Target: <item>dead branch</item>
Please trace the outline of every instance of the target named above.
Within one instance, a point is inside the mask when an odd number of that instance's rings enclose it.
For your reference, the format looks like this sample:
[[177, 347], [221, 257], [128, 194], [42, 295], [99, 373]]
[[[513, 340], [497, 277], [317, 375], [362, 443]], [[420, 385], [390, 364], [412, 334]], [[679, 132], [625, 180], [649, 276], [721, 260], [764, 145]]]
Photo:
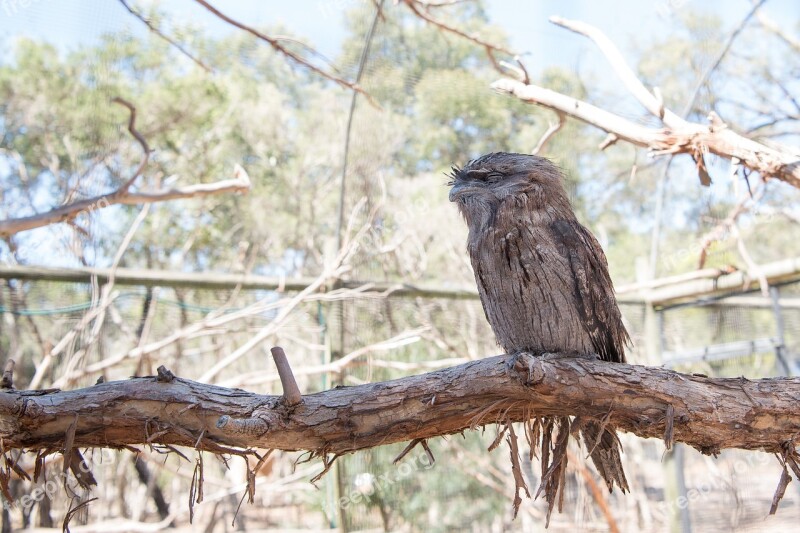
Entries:
[[70, 220], [81, 214], [118, 204], [127, 205], [136, 205], [160, 202], [178, 199], [196, 198], [232, 192], [243, 193], [250, 191], [250, 178], [242, 167], [236, 165], [234, 171], [234, 178], [206, 184], [197, 184], [184, 187], [165, 189], [147, 192], [125, 192], [119, 189], [109, 194], [90, 198], [59, 207], [47, 212], [30, 216], [0, 221], [0, 238], [24, 231]]
[[25, 217], [8, 219], [0, 221], [0, 237], [6, 237], [21, 232], [57, 223], [70, 221], [83, 213], [88, 213], [117, 204], [132, 205], [146, 204], [178, 199], [200, 197], [230, 192], [248, 192], [250, 188], [250, 179], [244, 169], [237, 164], [234, 169], [234, 178], [208, 184], [198, 184], [181, 188], [175, 188], [146, 192], [131, 193], [129, 189], [142, 173], [148, 162], [150, 149], [147, 142], [135, 127], [136, 108], [130, 103], [118, 97], [111, 100], [126, 107], [130, 111], [128, 130], [141, 146], [143, 150], [142, 160], [133, 175], [121, 186], [113, 192], [74, 202], [55, 208], [47, 212]]
[[624, 61], [618, 50], [601, 31], [587, 24], [553, 17], [551, 21], [561, 26], [590, 37], [606, 55], [612, 67], [634, 97], [651, 113], [663, 122], [665, 128], [648, 128], [582, 101], [542, 87], [508, 78], [498, 80], [492, 84], [492, 88], [514, 96], [526, 102], [548, 108], [584, 122], [605, 131], [619, 139], [641, 147], [649, 148], [653, 155], [675, 154], [684, 153], [692, 155], [701, 171], [703, 154], [707, 152], [729, 159], [736, 158], [745, 166], [760, 173], [765, 178], [776, 178], [800, 189], [800, 159], [789, 151], [767, 146], [734, 132], [725, 125], [712, 122], [707, 125], [687, 121], [664, 107], [663, 100], [658, 97], [658, 93], [648, 90]]
[[[320, 451], [330, 454], [342, 454], [386, 444], [457, 433], [476, 425], [527, 420], [530, 416], [582, 416], [608, 419], [617, 428], [645, 438], [663, 439], [668, 407], [673, 406], [673, 438], [709, 455], [728, 447], [779, 453], [800, 434], [800, 378], [769, 378], [751, 381], [740, 378], [713, 378], [682, 374], [662, 368], [606, 363], [581, 359], [533, 360], [529, 370], [508, 369], [506, 356], [495, 356], [442, 370], [387, 382], [340, 388], [303, 396], [303, 403], [289, 408], [280, 396], [267, 396], [176, 378], [169, 383], [150, 377], [108, 382], [73, 391], [29, 391], [7, 390], [0, 393], [0, 434], [6, 450], [17, 448], [38, 449], [62, 446], [68, 438], [72, 447], [121, 447], [146, 442], [214, 449], [221, 446]], [[233, 423], [219, 424], [221, 418]]]

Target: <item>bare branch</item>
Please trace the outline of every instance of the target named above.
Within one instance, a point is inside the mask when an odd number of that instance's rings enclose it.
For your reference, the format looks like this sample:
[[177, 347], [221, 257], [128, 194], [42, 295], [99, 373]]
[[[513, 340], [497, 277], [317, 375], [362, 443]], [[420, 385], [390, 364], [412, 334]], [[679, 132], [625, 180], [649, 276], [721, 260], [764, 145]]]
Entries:
[[245, 170], [237, 164], [234, 170], [234, 178], [206, 184], [197, 184], [188, 186], [145, 192], [127, 192], [120, 189], [106, 195], [97, 196], [55, 208], [50, 211], [30, 216], [0, 221], [0, 238], [24, 231], [71, 220], [83, 213], [87, 213], [116, 204], [129, 205], [136, 205], [180, 199], [203, 197], [231, 192], [243, 193], [250, 191], [250, 180]]
[[707, 83], [713, 73], [719, 66], [724, 58], [727, 54], [737, 37], [745, 27], [750, 20], [759, 10], [766, 0], [759, 0], [746, 15], [735, 29], [731, 33], [725, 45], [719, 53], [713, 63], [706, 69], [701, 77], [698, 81], [692, 94], [683, 111], [683, 116], [686, 117], [691, 111], [702, 87]]
[[565, 115], [561, 112], [556, 112], [557, 118], [557, 122], [551, 123], [548, 128], [541, 137], [531, 153], [531, 154], [535, 155], [539, 154], [544, 147], [553, 135], [554, 135], [563, 127], [565, 120]]
[[503, 73], [503, 66], [498, 62], [494, 54], [497, 52], [512, 56], [516, 56], [517, 54], [505, 47], [489, 42], [475, 34], [469, 34], [436, 18], [427, 11], [428, 4], [419, 0], [402, 0], [415, 15], [429, 23], [445, 31], [466, 39], [484, 48], [495, 69]]
[[141, 14], [130, 7], [126, 0], [119, 0], [122, 5], [134, 16], [144, 23], [152, 32], [167, 42], [178, 50], [184, 55], [205, 71], [211, 73], [212, 69], [194, 56], [179, 43], [172, 38], [163, 33], [160, 29], [153, 25], [152, 22]]
[[375, 107], [379, 107], [377, 103], [369, 93], [368, 93], [356, 83], [350, 82], [327, 72], [312, 64], [294, 52], [284, 46], [279, 39], [269, 36], [252, 27], [238, 21], [226, 15], [204, 0], [194, 0], [222, 20], [266, 42], [278, 52], [288, 58], [295, 63], [303, 66], [315, 73], [343, 87], [357, 92], [365, 96], [370, 103]]
[[141, 146], [143, 151], [143, 155], [139, 165], [133, 174], [117, 191], [125, 194], [131, 186], [141, 174], [149, 161], [150, 148], [146, 140], [141, 133], [137, 130], [135, 125], [136, 119], [136, 109], [134, 105], [120, 97], [114, 97], [111, 101], [127, 108], [130, 112], [128, 126], [127, 128], [129, 132], [137, 141]]

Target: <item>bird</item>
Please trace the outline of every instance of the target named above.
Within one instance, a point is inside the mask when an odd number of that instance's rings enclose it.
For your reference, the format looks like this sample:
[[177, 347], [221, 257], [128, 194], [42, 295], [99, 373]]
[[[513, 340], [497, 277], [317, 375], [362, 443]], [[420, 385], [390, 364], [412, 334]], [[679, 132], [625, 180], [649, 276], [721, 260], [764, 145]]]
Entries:
[[[563, 173], [551, 160], [535, 155], [495, 152], [470, 161], [462, 168], [452, 167], [449, 200], [455, 202], [468, 227], [467, 248], [485, 315], [501, 348], [508, 354], [528, 353], [540, 357], [585, 357], [615, 363], [625, 363], [625, 348], [630, 342], [615, 296], [606, 257], [597, 239], [578, 221], [563, 185]], [[593, 463], [611, 492], [615, 484], [624, 492], [629, 490], [621, 462], [621, 446], [612, 425], [596, 420], [582, 419], [579, 425], [580, 432]], [[542, 437], [542, 487], [549, 503], [548, 518], [561, 483], [562, 469], [566, 469], [566, 456], [558, 458], [548, 450], [555, 430], [569, 432], [569, 417], [544, 417]]]

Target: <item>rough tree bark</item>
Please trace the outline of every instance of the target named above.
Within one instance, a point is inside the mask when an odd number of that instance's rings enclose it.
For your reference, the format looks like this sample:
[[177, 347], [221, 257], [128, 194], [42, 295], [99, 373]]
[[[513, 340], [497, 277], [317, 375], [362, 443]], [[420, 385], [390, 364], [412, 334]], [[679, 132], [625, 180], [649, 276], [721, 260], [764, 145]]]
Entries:
[[779, 453], [794, 462], [798, 458], [794, 443], [800, 435], [800, 378], [771, 378], [756, 380], [685, 375], [667, 369], [575, 359], [543, 360], [522, 354], [510, 369], [508, 356], [490, 357], [447, 369], [386, 382], [340, 388], [303, 396], [300, 405], [289, 406], [282, 396], [263, 396], [237, 389], [228, 389], [173, 377], [167, 370], [157, 376], [104, 383], [75, 391], [7, 391], [0, 393], [0, 436], [5, 450], [20, 448], [55, 451], [67, 447], [123, 447], [144, 443], [183, 445], [216, 451], [223, 447], [310, 450], [316, 455], [341, 454], [396, 442], [432, 438], [498, 422], [522, 421], [542, 415], [568, 415], [606, 419], [619, 429], [642, 437], [684, 442], [709, 455], [728, 447]]

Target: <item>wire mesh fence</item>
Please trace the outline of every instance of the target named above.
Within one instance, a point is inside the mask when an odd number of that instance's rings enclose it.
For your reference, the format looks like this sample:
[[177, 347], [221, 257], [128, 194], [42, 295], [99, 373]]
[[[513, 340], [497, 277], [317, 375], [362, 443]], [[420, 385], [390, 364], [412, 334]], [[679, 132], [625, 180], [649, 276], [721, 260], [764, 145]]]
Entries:
[[[161, 363], [180, 376], [266, 393], [280, 393], [278, 378], [264, 349], [255, 348], [212, 374], [208, 373], [260, 330], [275, 323], [282, 309], [293, 302], [294, 292], [118, 287], [110, 294], [101, 327], [95, 327], [98, 308], [102, 306], [102, 287], [89, 284], [7, 280], [0, 293], [3, 316], [0, 333], [3, 355], [19, 362], [18, 385], [24, 387], [39, 374], [39, 385], [72, 388], [91, 385], [101, 376], [108, 380], [151, 374]], [[275, 453], [259, 477], [255, 506], [244, 504], [236, 516], [240, 527], [316, 529], [337, 526], [344, 530], [465, 531], [535, 530], [544, 526], [544, 502], [526, 501], [516, 522], [511, 519], [513, 484], [505, 451], [486, 452], [498, 429], [491, 423], [479, 430], [432, 441], [435, 463], [420, 449], [396, 464], [392, 462], [404, 445], [391, 445], [344, 456], [316, 488], [307, 481], [322, 468], [292, 453]], [[399, 298], [372, 293], [332, 292], [303, 299], [263, 345], [283, 345], [303, 391], [309, 393], [336, 386], [388, 380], [499, 353], [477, 299]], [[623, 435], [624, 457], [632, 492], [602, 496], [618, 530], [659, 531], [682, 520], [701, 531], [775, 531], [800, 519], [800, 492], [791, 486], [777, 515], [765, 520], [781, 470], [776, 458], [758, 452], [725, 451], [713, 459], [688, 449], [665, 455], [663, 443]], [[781, 375], [796, 367], [800, 333], [799, 283], [776, 287], [770, 297], [749, 293], [659, 309], [654, 312], [663, 363], [685, 373], [752, 378]], [[93, 492], [103, 503], [101, 512], [83, 516], [86, 522], [115, 517], [162, 520], [153, 498], [154, 487], [161, 487], [174, 522], [186, 521], [193, 458], [189, 449], [181, 457], [155, 445], [141, 452], [152, 477], [139, 476], [129, 451], [95, 452], [99, 485]], [[237, 457], [228, 463], [206, 458], [206, 502], [196, 508], [194, 520], [222, 531], [233, 518], [245, 488], [246, 468]], [[586, 451], [575, 447], [565, 491], [564, 512], [553, 516], [550, 530], [608, 530], [610, 525], [591, 489], [594, 472], [583, 467]], [[648, 309], [645, 304], [626, 303], [621, 306], [634, 343], [629, 358], [632, 363], [647, 362]], [[48, 523], [35, 515], [59, 516], [69, 505], [69, 493], [62, 487], [33, 502], [26, 518], [19, 506], [7, 511], [30, 523]], [[524, 462], [526, 478], [534, 494], [540, 474], [536, 456]], [[18, 496], [30, 495], [35, 486], [16, 481]], [[119, 494], [131, 492], [140, 496], [135, 505]], [[56, 465], [41, 484], [55, 479]], [[30, 458], [20, 457], [21, 465], [31, 467]]]

